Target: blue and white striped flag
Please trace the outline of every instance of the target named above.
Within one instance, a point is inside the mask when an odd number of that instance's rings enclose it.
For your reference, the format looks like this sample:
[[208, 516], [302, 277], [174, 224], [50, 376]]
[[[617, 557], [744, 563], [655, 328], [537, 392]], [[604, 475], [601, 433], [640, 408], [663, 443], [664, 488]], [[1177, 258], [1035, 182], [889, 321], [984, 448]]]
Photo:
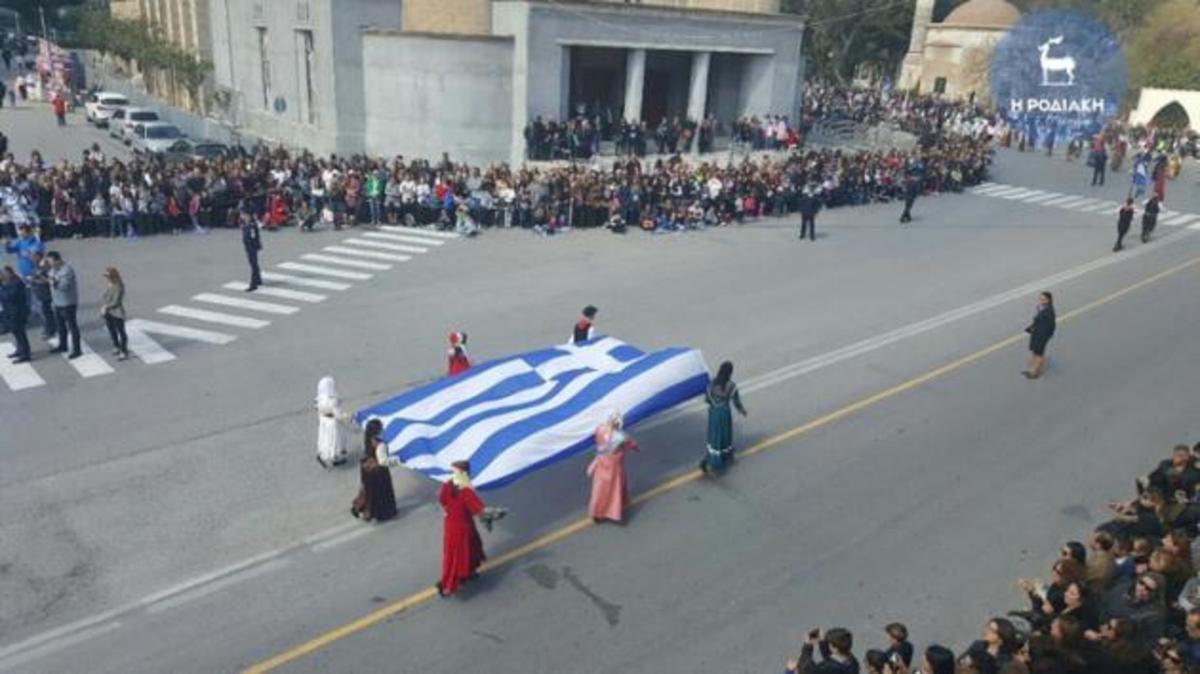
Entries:
[[614, 412], [622, 413], [627, 426], [703, 394], [709, 379], [707, 367], [699, 350], [674, 347], [647, 354], [616, 339], [604, 337], [577, 345], [565, 345], [531, 352], [476, 365], [462, 374], [431, 383], [355, 413], [355, 419], [361, 426], [374, 417], [382, 420], [389, 453], [408, 468], [438, 481], [447, 478], [454, 461], [470, 460], [473, 485], [484, 489], [502, 486], [534, 470], [582, 451], [592, 446], [594, 429]]

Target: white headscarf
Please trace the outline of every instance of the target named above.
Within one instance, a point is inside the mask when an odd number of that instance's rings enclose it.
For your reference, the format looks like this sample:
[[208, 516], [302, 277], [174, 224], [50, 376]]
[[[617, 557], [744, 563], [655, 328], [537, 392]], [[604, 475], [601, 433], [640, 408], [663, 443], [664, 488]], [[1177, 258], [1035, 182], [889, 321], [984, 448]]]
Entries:
[[318, 403], [323, 400], [327, 400], [336, 402], [338, 399], [334, 377], [326, 375], [320, 379], [318, 386], [317, 397], [316, 399]]
[[623, 420], [619, 412], [613, 410], [605, 422], [596, 427], [595, 436], [596, 450], [598, 454], [607, 454], [612, 452], [626, 441], [626, 435], [622, 432]]

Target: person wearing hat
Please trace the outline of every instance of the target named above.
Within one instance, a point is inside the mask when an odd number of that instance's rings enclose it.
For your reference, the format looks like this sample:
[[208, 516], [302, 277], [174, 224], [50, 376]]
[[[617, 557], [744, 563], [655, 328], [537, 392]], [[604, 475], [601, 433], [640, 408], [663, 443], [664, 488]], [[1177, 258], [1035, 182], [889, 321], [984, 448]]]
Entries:
[[594, 319], [598, 311], [595, 306], [589, 305], [582, 310], [582, 315], [575, 325], [573, 332], [572, 343], [577, 344], [592, 339], [594, 328]]
[[471, 365], [470, 361], [466, 353], [467, 334], [462, 332], [452, 332], [449, 336], [450, 347], [448, 350], [448, 376], [453, 376], [461, 373], [469, 369]]
[[450, 479], [443, 483], [439, 492], [439, 501], [444, 513], [442, 570], [440, 580], [435, 584], [439, 595], [445, 597], [454, 594], [460, 586], [477, 576], [477, 570], [486, 558], [474, 518], [484, 514], [484, 505], [472, 487], [470, 480], [470, 465], [468, 461], [456, 461], [451, 464], [452, 471]]

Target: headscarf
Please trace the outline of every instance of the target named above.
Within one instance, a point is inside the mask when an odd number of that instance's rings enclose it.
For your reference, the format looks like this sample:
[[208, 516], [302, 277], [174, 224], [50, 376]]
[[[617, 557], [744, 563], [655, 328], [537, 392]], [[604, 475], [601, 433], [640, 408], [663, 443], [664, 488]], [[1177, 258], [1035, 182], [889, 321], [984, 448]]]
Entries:
[[597, 453], [602, 455], [611, 453], [623, 444], [626, 438], [621, 429], [623, 425], [623, 420], [619, 412], [613, 411], [606, 420], [597, 427], [594, 435]]
[[318, 386], [316, 401], [319, 402], [325, 399], [335, 401], [339, 398], [336, 389], [336, 384], [333, 377], [326, 375], [320, 379]]

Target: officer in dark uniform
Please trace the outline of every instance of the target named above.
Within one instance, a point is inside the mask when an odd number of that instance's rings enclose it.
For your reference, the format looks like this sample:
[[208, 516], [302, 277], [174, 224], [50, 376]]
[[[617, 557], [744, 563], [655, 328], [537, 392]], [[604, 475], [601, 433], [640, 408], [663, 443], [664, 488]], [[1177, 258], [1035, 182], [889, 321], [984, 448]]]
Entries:
[[1130, 196], [1120, 209], [1118, 214], [1117, 229], [1118, 234], [1116, 242], [1113, 248], [1113, 252], [1117, 252], [1123, 249], [1123, 240], [1129, 231], [1135, 214], [1133, 205], [1134, 201]]
[[799, 209], [801, 216], [801, 228], [799, 237], [802, 241], [807, 233], [810, 241], [815, 241], [815, 218], [817, 213], [821, 207], [820, 196], [810, 183], [802, 192], [799, 199]]
[[253, 292], [262, 284], [258, 256], [262, 248], [260, 229], [256, 218], [250, 213], [243, 209], [240, 213], [242, 241], [251, 270], [251, 281], [245, 292]]
[[921, 159], [917, 159], [910, 162], [906, 167], [904, 200], [905, 206], [904, 210], [900, 218], [900, 223], [907, 223], [912, 221], [911, 210], [916, 198], [921, 192], [924, 180], [924, 164]]

